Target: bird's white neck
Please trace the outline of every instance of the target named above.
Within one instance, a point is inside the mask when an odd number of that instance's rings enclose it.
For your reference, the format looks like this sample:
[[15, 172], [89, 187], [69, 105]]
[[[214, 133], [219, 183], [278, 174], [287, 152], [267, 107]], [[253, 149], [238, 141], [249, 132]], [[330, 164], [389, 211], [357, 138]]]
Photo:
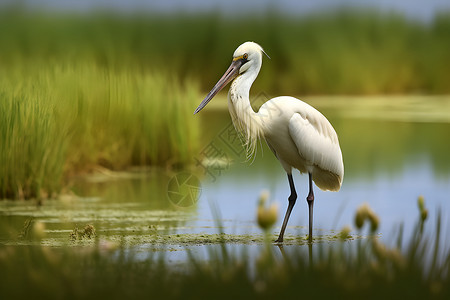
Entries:
[[243, 136], [247, 150], [247, 156], [250, 157], [255, 153], [258, 138], [263, 134], [261, 121], [257, 113], [253, 109], [250, 103], [249, 94], [250, 88], [256, 77], [259, 71], [259, 67], [251, 72], [248, 71], [243, 74], [238, 76], [232, 83], [228, 95], [228, 107], [234, 126], [239, 133]]

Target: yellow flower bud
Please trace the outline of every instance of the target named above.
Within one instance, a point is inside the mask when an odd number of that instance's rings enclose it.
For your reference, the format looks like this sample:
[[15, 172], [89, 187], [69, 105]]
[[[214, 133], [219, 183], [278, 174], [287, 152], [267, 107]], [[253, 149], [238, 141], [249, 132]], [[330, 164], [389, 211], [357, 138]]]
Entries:
[[277, 221], [278, 211], [278, 205], [275, 203], [270, 204], [269, 208], [268, 206], [267, 208], [265, 204], [270, 196], [268, 191], [263, 191], [260, 196], [258, 204], [257, 215], [257, 220], [259, 227], [266, 231], [267, 230], [271, 228], [275, 223]]
[[368, 207], [366, 203], [362, 205], [358, 208], [358, 209], [355, 216], [355, 224], [357, 228], [357, 229], [361, 229], [365, 221], [368, 216]]
[[420, 211], [423, 211], [425, 207], [424, 204], [424, 198], [422, 195], [418, 197], [418, 206]]
[[379, 217], [371, 210], [370, 209], [369, 218], [371, 225], [371, 232], [375, 232], [378, 228], [379, 224]]
[[365, 203], [359, 207], [356, 214], [355, 219], [355, 224], [358, 229], [362, 228], [367, 218], [371, 224], [371, 232], [373, 232], [377, 230], [379, 225], [379, 218], [372, 209], [371, 209], [367, 203]]
[[425, 209], [421, 211], [421, 219], [423, 223], [427, 218], [428, 214], [428, 210], [426, 209]]

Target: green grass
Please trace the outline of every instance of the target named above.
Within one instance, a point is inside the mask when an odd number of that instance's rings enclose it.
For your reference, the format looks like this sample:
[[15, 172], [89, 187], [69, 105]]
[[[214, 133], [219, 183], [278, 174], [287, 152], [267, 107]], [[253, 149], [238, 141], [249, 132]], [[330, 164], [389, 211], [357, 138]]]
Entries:
[[450, 23], [449, 12], [443, 12], [429, 24], [412, 21], [400, 15], [360, 10], [345, 10], [299, 17], [286, 17], [274, 11], [262, 16], [248, 16], [244, 18], [228, 19], [219, 15], [189, 15], [177, 14], [170, 16], [143, 15], [125, 16], [95, 13], [85, 15], [67, 14], [35, 14], [5, 10], [0, 17], [0, 64], [7, 68], [14, 68], [18, 65], [32, 65], [49, 61], [69, 61], [73, 63], [88, 61], [109, 69], [131, 67], [135, 70], [168, 70], [182, 78], [186, 76], [192, 77], [199, 81], [203, 90], [209, 90], [228, 65], [234, 50], [242, 42], [252, 40], [261, 44], [272, 59], [266, 59], [261, 75], [256, 83], [255, 91], [264, 91], [270, 94], [327, 94], [450, 93], [449, 48]]
[[2, 93], [0, 103], [0, 116], [2, 127], [0, 133], [0, 186], [0, 197], [26, 198], [40, 196], [44, 192], [51, 193], [56, 192], [60, 189], [59, 181], [54, 178], [61, 178], [64, 164], [64, 159], [69, 143], [66, 137], [68, 128], [64, 128], [64, 124], [56, 125], [55, 107], [46, 101], [45, 96], [38, 92], [33, 96], [21, 93], [6, 95]]
[[[407, 243], [402, 242], [402, 229], [399, 230], [397, 246], [385, 246], [370, 232], [368, 238], [354, 241], [343, 240], [332, 245], [312, 244], [314, 257], [310, 259], [307, 246], [290, 246], [281, 256], [279, 247], [268, 243], [253, 256], [248, 253], [233, 251], [225, 242], [216, 248], [209, 248], [206, 256], [199, 257], [189, 252], [187, 262], [168, 262], [163, 252], [148, 252], [146, 259], [141, 252], [122, 246], [116, 247], [104, 241], [102, 236], [97, 236], [98, 242], [93, 246], [66, 248], [53, 248], [38, 246], [0, 246], [0, 295], [6, 299], [25, 299], [31, 296], [49, 299], [95, 299], [102, 298], [115, 299], [148, 297], [170, 299], [195, 299], [212, 298], [216, 299], [247, 298], [273, 299], [278, 297], [285, 299], [297, 298], [396, 299], [404, 297], [411, 299], [447, 299], [450, 295], [450, 253], [442, 248], [440, 228], [441, 222], [439, 217], [434, 230], [435, 234], [431, 239], [422, 228], [427, 219], [422, 214], [418, 221], [415, 233]], [[422, 204], [421, 212], [425, 209]]]
[[192, 117], [192, 110], [200, 98], [197, 84], [188, 78], [181, 82], [171, 75], [151, 72], [138, 72], [134, 69], [124, 70], [112, 70], [84, 62], [76, 65], [66, 64], [50, 64], [15, 70], [9, 74], [4, 70], [0, 73], [4, 79], [0, 84], [0, 119], [2, 125], [0, 131], [0, 197], [17, 198], [48, 197], [58, 193], [64, 185], [64, 178], [74, 173], [84, 172], [101, 165], [110, 169], [122, 169], [136, 165], [157, 165], [161, 166], [187, 164], [196, 153], [198, 141], [198, 120]]

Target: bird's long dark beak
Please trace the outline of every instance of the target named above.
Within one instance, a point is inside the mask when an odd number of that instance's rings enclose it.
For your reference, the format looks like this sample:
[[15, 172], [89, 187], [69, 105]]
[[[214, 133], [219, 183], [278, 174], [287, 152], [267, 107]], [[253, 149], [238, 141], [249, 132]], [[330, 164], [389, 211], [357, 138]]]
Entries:
[[195, 114], [197, 113], [205, 107], [217, 93], [223, 89], [227, 84], [239, 75], [239, 70], [245, 61], [241, 59], [235, 59], [222, 77], [220, 79], [213, 88], [204, 99], [197, 108], [194, 113]]

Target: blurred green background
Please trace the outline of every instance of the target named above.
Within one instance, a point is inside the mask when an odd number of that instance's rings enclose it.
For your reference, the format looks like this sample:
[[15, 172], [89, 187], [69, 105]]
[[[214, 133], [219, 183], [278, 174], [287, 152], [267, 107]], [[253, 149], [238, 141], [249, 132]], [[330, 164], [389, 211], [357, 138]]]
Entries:
[[270, 10], [262, 15], [229, 16], [218, 13], [199, 14], [177, 13], [162, 15], [147, 13], [127, 15], [112, 12], [80, 13], [61, 12], [57, 14], [10, 9], [2, 12], [0, 19], [0, 61], [3, 70], [14, 68], [41, 68], [50, 64], [77, 64], [85, 62], [113, 70], [132, 69], [136, 74], [148, 71], [169, 72], [180, 78], [191, 77], [200, 82], [202, 90], [207, 91], [226, 68], [236, 47], [244, 41], [251, 40], [260, 43], [272, 59], [265, 61], [263, 71], [255, 84], [255, 90], [263, 90], [270, 94], [343, 94], [450, 93], [450, 13], [441, 11], [433, 20], [426, 23], [410, 19], [398, 13], [383, 13], [372, 10], [353, 10], [349, 8], [317, 13], [301, 17], [287, 16], [276, 10]]

